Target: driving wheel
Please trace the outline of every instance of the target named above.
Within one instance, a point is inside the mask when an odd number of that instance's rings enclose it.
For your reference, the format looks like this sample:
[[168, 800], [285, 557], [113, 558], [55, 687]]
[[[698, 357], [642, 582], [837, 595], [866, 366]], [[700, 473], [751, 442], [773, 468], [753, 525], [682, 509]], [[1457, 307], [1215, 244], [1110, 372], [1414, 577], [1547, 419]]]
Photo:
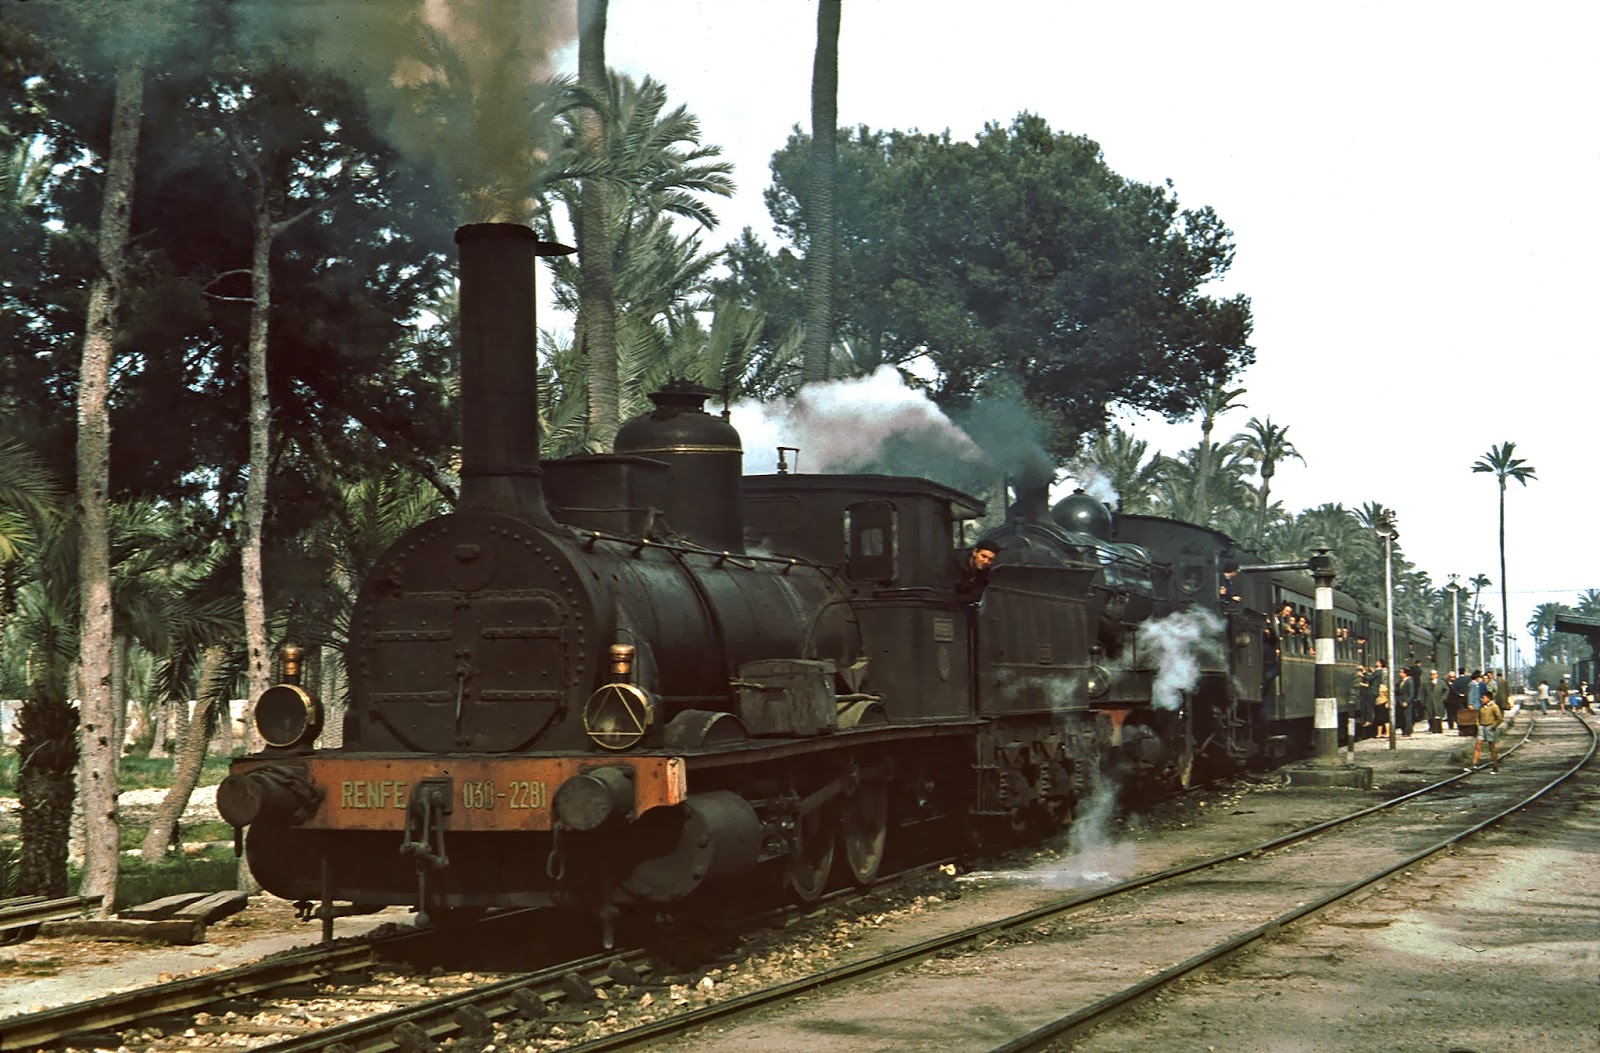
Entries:
[[881, 781], [862, 782], [844, 801], [840, 810], [839, 827], [845, 878], [857, 885], [867, 885], [876, 879], [884, 857], [888, 820], [887, 785]]
[[819, 807], [798, 819], [795, 833], [797, 844], [785, 861], [784, 883], [795, 898], [802, 902], [811, 902], [818, 898], [826, 888], [835, 856], [835, 825], [830, 807]]

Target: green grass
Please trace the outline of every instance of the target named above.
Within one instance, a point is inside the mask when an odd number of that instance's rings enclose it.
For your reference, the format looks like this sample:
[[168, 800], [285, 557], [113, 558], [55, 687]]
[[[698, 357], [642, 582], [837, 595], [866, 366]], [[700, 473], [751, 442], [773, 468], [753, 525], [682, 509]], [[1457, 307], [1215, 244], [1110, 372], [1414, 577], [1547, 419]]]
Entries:
[[[151, 866], [135, 855], [120, 856], [117, 895], [120, 905], [134, 905], [181, 892], [209, 892], [235, 888], [238, 865], [232, 850], [233, 829], [219, 819], [181, 825], [179, 833], [183, 842], [227, 842], [210, 846], [197, 856], [174, 854]], [[118, 790], [170, 787], [173, 764], [172, 758], [154, 760], [140, 754], [123, 757]], [[10, 894], [18, 846], [13, 825], [0, 836], [0, 898]], [[0, 753], [0, 795], [15, 796], [17, 756], [13, 748]], [[148, 823], [123, 821], [118, 835], [121, 849], [136, 850], [142, 846]], [[217, 784], [225, 775], [231, 758], [208, 756], [201, 775], [200, 786]], [[76, 894], [82, 876], [75, 867], [68, 872], [69, 894]]]
[[[118, 788], [122, 791], [155, 787], [164, 788], [172, 785], [173, 758], [152, 759], [139, 753], [123, 757], [119, 773]], [[226, 774], [231, 757], [207, 755], [198, 786], [208, 786], [218, 784]]]
[[[148, 788], [164, 788], [171, 785], [174, 762], [172, 758], [152, 759], [142, 754], [135, 753], [123, 757], [119, 772], [118, 785], [119, 791]], [[0, 796], [15, 797], [18, 759], [15, 749], [7, 748], [0, 755]], [[218, 784], [226, 774], [231, 757], [208, 755], [205, 761], [198, 786], [208, 786]]]
[[[179, 836], [181, 841], [189, 843], [202, 842], [233, 842], [233, 827], [218, 819], [212, 821], [180, 824]], [[124, 851], [141, 849], [148, 829], [148, 824], [123, 821], [119, 829], [120, 846]]]
[[[117, 888], [117, 901], [120, 906], [133, 906], [171, 895], [189, 892], [208, 892], [233, 889], [237, 884], [238, 864], [230, 846], [212, 846], [198, 856], [172, 856], [152, 866], [136, 856], [122, 856], [119, 865]], [[75, 867], [68, 874], [69, 894], [76, 894], [82, 876]]]

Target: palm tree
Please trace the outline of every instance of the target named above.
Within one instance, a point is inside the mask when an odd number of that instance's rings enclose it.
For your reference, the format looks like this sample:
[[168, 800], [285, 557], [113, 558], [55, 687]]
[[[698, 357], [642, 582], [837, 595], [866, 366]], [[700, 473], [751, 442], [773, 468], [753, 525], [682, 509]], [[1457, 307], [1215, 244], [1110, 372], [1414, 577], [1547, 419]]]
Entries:
[[[580, 186], [578, 211], [572, 214], [581, 268], [578, 341], [587, 363], [589, 426], [602, 444], [609, 444], [619, 424], [616, 343], [616, 306], [613, 269], [613, 217], [610, 186], [601, 178], [585, 178]], [[578, 83], [589, 98], [576, 112], [580, 149], [592, 159], [604, 155], [607, 115], [601, 107], [606, 96], [607, 80], [604, 48], [608, 0], [579, 0], [579, 38]]]
[[1552, 602], [1538, 604], [1526, 626], [1534, 639], [1536, 650], [1536, 656], [1542, 659], [1547, 651], [1551, 649], [1557, 634], [1555, 627], [1556, 619], [1569, 610], [1564, 604]]
[[1155, 467], [1158, 474], [1158, 503], [1160, 513], [1178, 519], [1215, 528], [1218, 524], [1217, 508], [1253, 507], [1256, 496], [1243, 481], [1247, 468], [1242, 459], [1229, 448], [1220, 448], [1211, 443], [1204, 443], [1175, 457], [1158, 456]]
[[[1479, 632], [1481, 603], [1481, 589], [1492, 584], [1492, 580], [1486, 575], [1480, 573], [1468, 579], [1468, 584], [1472, 586], [1474, 591], [1473, 600], [1473, 605], [1470, 622], [1474, 632]], [[1484, 657], [1480, 646], [1479, 657], [1479, 666], [1484, 665]]]
[[808, 199], [806, 203], [806, 225], [808, 233], [805, 292], [805, 326], [802, 382], [811, 383], [828, 379], [827, 367], [833, 342], [834, 279], [838, 239], [835, 204], [838, 129], [837, 122], [838, 45], [842, 0], [818, 0], [817, 38], [813, 68], [811, 102], [812, 131], [809, 162]]
[[1313, 550], [1328, 543], [1324, 532], [1303, 515], [1293, 520], [1274, 523], [1269, 529], [1266, 537], [1262, 539], [1262, 555], [1273, 560], [1299, 560], [1307, 558]]
[[8, 143], [0, 152], [0, 216], [9, 221], [32, 221], [32, 217], [25, 217], [25, 213], [36, 205], [44, 196], [57, 162], [57, 147], [49, 138], [39, 136], [30, 138], [19, 138]]
[[6, 566], [28, 549], [37, 537], [39, 524], [56, 512], [59, 498], [48, 470], [32, 450], [17, 442], [0, 440], [0, 631], [3, 631]]
[[1231, 409], [1244, 408], [1244, 404], [1238, 401], [1247, 389], [1226, 387], [1225, 379], [1220, 375], [1214, 375], [1202, 394], [1200, 404], [1202, 431], [1201, 442], [1197, 448], [1194, 466], [1194, 505], [1201, 510], [1210, 509], [1212, 501], [1209, 491], [1214, 457], [1218, 451], [1211, 441], [1217, 418]]
[[[551, 259], [556, 305], [577, 314], [574, 348], [557, 350], [547, 338], [542, 364], [545, 373], [559, 371], [562, 397], [549, 404], [567, 406], [567, 398], [581, 398], [588, 409], [582, 421], [563, 411], [564, 437], [554, 450], [608, 449], [618, 423], [630, 415], [630, 403], [643, 374], [668, 352], [672, 332], [693, 311], [702, 309], [719, 255], [705, 251], [696, 233], [683, 233], [670, 220], [686, 219], [700, 229], [713, 229], [718, 221], [706, 198], [732, 196], [731, 164], [719, 159], [720, 147], [701, 145], [699, 120], [682, 106], [668, 110], [666, 88], [648, 76], [640, 84], [613, 71], [591, 102], [564, 117], [564, 153], [550, 178], [548, 197], [562, 205], [578, 233], [580, 257]], [[590, 238], [597, 198], [590, 192], [595, 186], [605, 191], [606, 233]], [[584, 122], [597, 111], [604, 116], [598, 147], [585, 138]], [[600, 312], [595, 283], [598, 276], [605, 279], [608, 308]], [[590, 273], [603, 244], [608, 255], [604, 275]], [[555, 238], [549, 214], [539, 217], [544, 236]], [[573, 361], [587, 364], [582, 379], [570, 375]], [[603, 341], [610, 347], [604, 362], [596, 359]], [[606, 332], [590, 332], [591, 321], [608, 326]], [[541, 374], [541, 404], [546, 401]], [[595, 391], [597, 381], [610, 389]]]
[[1103, 481], [1112, 491], [1117, 505], [1123, 512], [1140, 513], [1151, 511], [1159, 480], [1159, 457], [1145, 458], [1149, 451], [1149, 444], [1114, 424], [1109, 424], [1073, 463], [1072, 471], [1088, 490], [1093, 479]]
[[1259, 539], [1264, 536], [1270, 504], [1270, 485], [1279, 462], [1291, 457], [1305, 463], [1303, 457], [1287, 438], [1288, 427], [1273, 425], [1269, 415], [1265, 421], [1252, 416], [1243, 432], [1238, 433], [1230, 441], [1246, 459], [1257, 466], [1263, 483], [1255, 535]]
[[1525, 486], [1529, 480], [1536, 477], [1536, 469], [1524, 459], [1514, 457], [1515, 442], [1507, 441], [1497, 447], [1493, 447], [1471, 466], [1474, 473], [1489, 473], [1496, 476], [1499, 493], [1499, 553], [1500, 557], [1502, 609], [1501, 617], [1503, 661], [1509, 659], [1509, 632], [1508, 593], [1506, 579], [1505, 508], [1506, 483], [1510, 477]]

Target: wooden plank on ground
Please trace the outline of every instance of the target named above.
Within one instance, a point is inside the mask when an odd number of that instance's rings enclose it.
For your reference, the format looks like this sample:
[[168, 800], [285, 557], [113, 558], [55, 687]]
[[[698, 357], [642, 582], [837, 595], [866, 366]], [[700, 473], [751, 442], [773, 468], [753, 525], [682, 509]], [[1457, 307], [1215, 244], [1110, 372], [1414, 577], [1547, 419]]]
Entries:
[[197, 919], [175, 919], [146, 921], [117, 918], [113, 919], [88, 919], [54, 922], [43, 926], [43, 934], [53, 936], [74, 936], [101, 939], [124, 939], [184, 945], [200, 944], [205, 941], [205, 923]]
[[248, 903], [248, 894], [235, 890], [225, 890], [210, 894], [186, 906], [174, 914], [173, 918], [184, 919], [199, 919], [207, 925], [244, 910]]
[[39, 895], [32, 895], [0, 899], [0, 911], [41, 903], [45, 902], [46, 897]]
[[149, 921], [166, 919], [203, 898], [206, 894], [202, 892], [193, 892], [172, 895], [117, 911], [118, 918]]

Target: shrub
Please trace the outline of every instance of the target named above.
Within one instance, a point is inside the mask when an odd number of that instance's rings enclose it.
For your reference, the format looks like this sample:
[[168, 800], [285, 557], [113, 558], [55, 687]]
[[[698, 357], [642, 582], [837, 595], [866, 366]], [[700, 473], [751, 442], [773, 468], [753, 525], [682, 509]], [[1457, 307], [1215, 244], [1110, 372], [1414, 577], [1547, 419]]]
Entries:
[[[230, 846], [214, 846], [195, 856], [173, 855], [155, 865], [146, 864], [138, 855], [124, 855], [119, 865], [117, 888], [118, 905], [133, 906], [171, 895], [190, 892], [212, 892], [236, 888], [239, 865]], [[76, 895], [81, 881], [81, 873], [74, 867], [69, 874], [69, 894]]]

